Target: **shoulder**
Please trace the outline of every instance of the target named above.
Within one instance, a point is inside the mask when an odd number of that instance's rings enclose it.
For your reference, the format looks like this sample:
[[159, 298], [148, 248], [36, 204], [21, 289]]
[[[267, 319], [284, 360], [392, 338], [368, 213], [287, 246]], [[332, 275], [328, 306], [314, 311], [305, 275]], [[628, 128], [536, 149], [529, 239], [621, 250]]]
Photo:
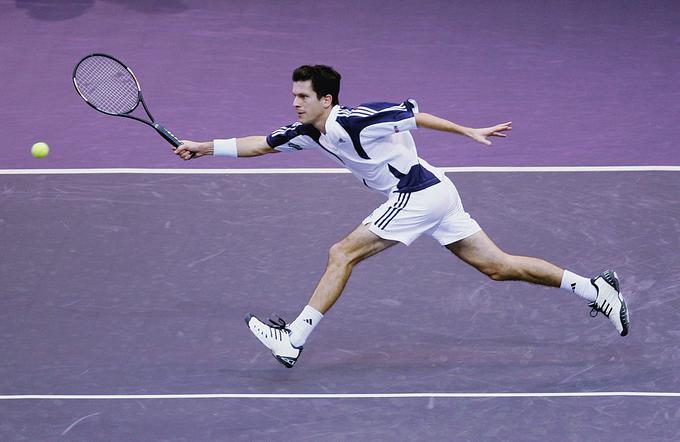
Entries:
[[369, 118], [381, 114], [397, 115], [402, 113], [411, 114], [411, 115], [418, 112], [418, 106], [416, 101], [412, 99], [408, 99], [400, 103], [386, 102], [373, 102], [363, 103], [354, 108], [341, 107], [338, 113], [338, 118], [349, 118], [356, 119]]
[[406, 99], [405, 101], [397, 103], [391, 102], [371, 102], [362, 104], [353, 109], [353, 113], [356, 115], [367, 114], [369, 115], [377, 113], [397, 112], [406, 111], [417, 111], [417, 102], [413, 99]]
[[336, 120], [340, 125], [349, 130], [354, 129], [360, 129], [370, 125], [386, 122], [391, 122], [405, 120], [413, 117], [418, 110], [416, 100], [408, 99], [401, 103], [383, 102], [372, 102], [364, 103], [354, 108], [342, 107], [338, 112]]

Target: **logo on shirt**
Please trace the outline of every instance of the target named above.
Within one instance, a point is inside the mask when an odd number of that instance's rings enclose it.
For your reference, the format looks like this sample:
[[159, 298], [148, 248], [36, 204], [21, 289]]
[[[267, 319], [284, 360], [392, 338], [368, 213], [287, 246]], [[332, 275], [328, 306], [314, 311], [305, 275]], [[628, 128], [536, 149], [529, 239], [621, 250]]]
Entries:
[[399, 133], [400, 132], [399, 127], [395, 125], [394, 127], [394, 131], [395, 133]]
[[343, 138], [339, 138], [338, 142], [341, 143], [345, 143], [345, 140]]
[[298, 145], [294, 143], [290, 142], [289, 141], [288, 146], [293, 148], [297, 150], [302, 150], [302, 148]]

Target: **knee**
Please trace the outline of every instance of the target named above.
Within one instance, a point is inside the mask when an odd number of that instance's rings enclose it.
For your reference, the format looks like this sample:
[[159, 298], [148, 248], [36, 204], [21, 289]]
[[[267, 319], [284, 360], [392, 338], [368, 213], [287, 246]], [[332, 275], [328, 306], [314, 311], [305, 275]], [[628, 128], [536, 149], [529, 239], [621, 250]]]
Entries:
[[512, 262], [511, 257], [507, 256], [493, 261], [481, 266], [480, 271], [494, 281], [504, 281], [517, 279]]
[[329, 264], [332, 265], [343, 266], [347, 266], [352, 264], [352, 258], [350, 254], [342, 242], [340, 242], [333, 245], [329, 250]]

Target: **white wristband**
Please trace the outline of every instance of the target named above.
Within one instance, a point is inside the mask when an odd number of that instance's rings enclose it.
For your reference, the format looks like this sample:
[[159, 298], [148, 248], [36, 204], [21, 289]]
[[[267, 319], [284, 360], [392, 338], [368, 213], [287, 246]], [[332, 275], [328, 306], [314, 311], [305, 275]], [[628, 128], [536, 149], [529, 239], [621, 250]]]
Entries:
[[214, 146], [213, 155], [216, 156], [224, 156], [236, 158], [238, 155], [236, 140], [234, 137], [230, 139], [215, 139], [213, 142]]

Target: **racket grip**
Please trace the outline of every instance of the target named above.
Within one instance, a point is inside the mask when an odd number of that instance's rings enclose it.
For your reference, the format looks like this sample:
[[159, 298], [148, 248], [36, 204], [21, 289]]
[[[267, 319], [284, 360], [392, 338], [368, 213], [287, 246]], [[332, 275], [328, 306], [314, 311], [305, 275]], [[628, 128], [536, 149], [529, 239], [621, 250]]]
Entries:
[[182, 144], [177, 137], [164, 127], [157, 123], [153, 123], [153, 126], [162, 137], [171, 144], [175, 147], [179, 147]]

